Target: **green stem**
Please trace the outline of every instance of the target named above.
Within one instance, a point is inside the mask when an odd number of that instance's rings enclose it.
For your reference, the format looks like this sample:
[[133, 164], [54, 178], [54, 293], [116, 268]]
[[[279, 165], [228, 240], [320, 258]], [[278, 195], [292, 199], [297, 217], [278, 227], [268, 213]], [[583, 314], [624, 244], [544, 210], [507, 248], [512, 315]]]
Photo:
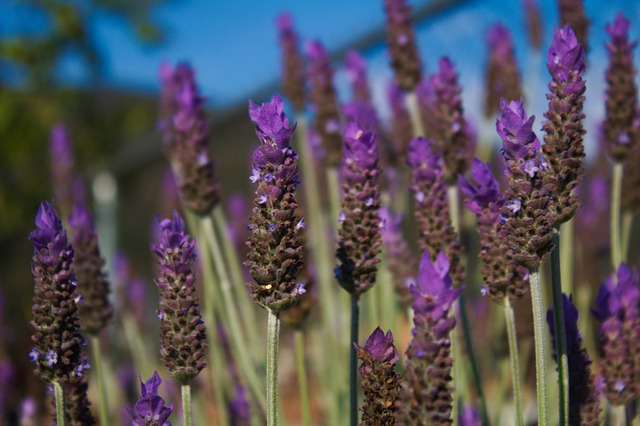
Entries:
[[279, 340], [280, 320], [278, 315], [269, 310], [268, 315], [267, 348], [267, 373], [266, 377], [267, 383], [267, 426], [278, 426], [278, 358]]
[[249, 387], [254, 394], [262, 409], [266, 409], [265, 401], [262, 397], [261, 387], [252, 362], [249, 356], [249, 351], [247, 347], [245, 339], [239, 324], [238, 315], [231, 291], [229, 278], [226, 272], [219, 245], [215, 236], [212, 221], [209, 216], [201, 217], [201, 222], [215, 268], [220, 280], [220, 289], [222, 297], [222, 302], [219, 306], [222, 308], [227, 323], [229, 327], [229, 333], [235, 358], [239, 361], [240, 366], [246, 377]]
[[626, 261], [629, 255], [630, 239], [633, 227], [634, 214], [630, 211], [624, 211], [622, 218], [622, 261]]
[[516, 426], [522, 426], [524, 423], [522, 404], [521, 386], [520, 375], [520, 368], [516, 333], [516, 329], [514, 312], [508, 297], [505, 300], [505, 318], [508, 337], [510, 355], [511, 371], [516, 411]]
[[412, 91], [406, 93], [406, 103], [408, 111], [410, 115], [413, 131], [414, 137], [425, 137], [425, 131], [422, 120], [420, 114], [420, 110], [418, 102], [416, 92]]
[[355, 294], [351, 294], [351, 328], [350, 351], [350, 368], [349, 377], [350, 423], [351, 426], [356, 426], [358, 422], [358, 406], [357, 397], [358, 393], [357, 384], [357, 352], [353, 343], [358, 343], [359, 321], [359, 295]]
[[304, 332], [301, 330], [294, 331], [296, 362], [300, 398], [301, 402], [302, 422], [302, 426], [311, 426], [311, 416], [309, 396], [307, 380], [307, 374], [305, 360]]
[[534, 333], [536, 377], [537, 400], [538, 410], [538, 422], [539, 426], [548, 426], [547, 384], [546, 363], [547, 357], [546, 340], [544, 320], [544, 303], [540, 279], [539, 268], [530, 271], [530, 279]]
[[553, 308], [554, 324], [556, 339], [556, 348], [558, 364], [558, 378], [560, 402], [559, 406], [560, 424], [568, 424], [569, 394], [569, 369], [567, 351], [566, 334], [562, 296], [560, 257], [560, 240], [558, 234], [560, 230], [553, 235], [554, 248], [551, 254], [551, 281]]
[[330, 224], [335, 227], [338, 222], [339, 216], [341, 211], [341, 207], [340, 203], [341, 197], [340, 195], [341, 187], [338, 171], [337, 167], [331, 167], [327, 169], [327, 183], [329, 192], [331, 217], [330, 218]]
[[182, 403], [184, 422], [184, 426], [192, 426], [192, 419], [191, 396], [191, 390], [190, 385], [182, 385], [181, 388]]
[[65, 426], [65, 403], [64, 390], [62, 385], [58, 382], [53, 382], [54, 392], [54, 396], [56, 415], [56, 421], [58, 426]]
[[567, 294], [573, 294], [573, 273], [574, 251], [573, 245], [574, 235], [574, 221], [572, 219], [562, 225], [562, 232], [560, 235], [560, 264], [562, 265], [561, 272], [561, 281], [563, 288], [563, 292]]
[[104, 377], [104, 369], [102, 364], [100, 340], [98, 336], [91, 336], [91, 344], [93, 352], [94, 363], [98, 392], [100, 424], [105, 425], [109, 424], [107, 391], [106, 391]]
[[622, 260], [621, 231], [620, 227], [621, 201], [621, 191], [623, 171], [623, 163], [619, 162], [614, 162], [612, 181], [611, 202], [611, 215], [610, 219], [611, 245], [611, 256], [613, 270], [617, 270]]

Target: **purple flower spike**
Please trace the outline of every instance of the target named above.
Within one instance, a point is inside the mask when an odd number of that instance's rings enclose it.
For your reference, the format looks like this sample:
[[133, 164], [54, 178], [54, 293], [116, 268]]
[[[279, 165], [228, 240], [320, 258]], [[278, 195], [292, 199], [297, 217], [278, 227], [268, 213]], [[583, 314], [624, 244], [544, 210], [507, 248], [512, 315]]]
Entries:
[[514, 101], [508, 104], [502, 100], [502, 116], [497, 122], [497, 130], [503, 141], [503, 152], [508, 180], [508, 188], [505, 193], [505, 198], [511, 201], [501, 208], [501, 212], [505, 219], [506, 240], [513, 254], [515, 261], [530, 270], [535, 270], [549, 254], [553, 247], [552, 240], [555, 222], [554, 201], [552, 197], [553, 185], [546, 182], [546, 170], [548, 165], [540, 153], [540, 144], [532, 129], [534, 117], [527, 117], [522, 105], [522, 101]]
[[601, 285], [592, 313], [600, 323], [599, 339], [602, 364], [602, 373], [604, 380], [604, 387], [603, 391], [609, 401], [614, 405], [625, 405], [629, 403], [637, 396], [640, 371], [640, 292], [637, 269], [630, 269], [626, 264], [621, 263], [618, 269], [616, 279], [611, 277]]
[[302, 111], [305, 106], [305, 86], [304, 61], [299, 49], [298, 35], [294, 29], [292, 16], [286, 12], [281, 14], [277, 17], [276, 24], [278, 29], [283, 61], [282, 74], [282, 84], [283, 92], [292, 102], [296, 111]]
[[575, 32], [578, 40], [585, 51], [588, 51], [588, 33], [589, 21], [586, 16], [583, 0], [558, 0], [559, 13], [561, 26], [570, 25]]
[[548, 165], [547, 182], [553, 184], [557, 226], [573, 217], [578, 207], [578, 201], [574, 189], [584, 177], [583, 159], [584, 155], [583, 137], [585, 133], [582, 123], [585, 117], [582, 112], [586, 87], [582, 77], [586, 69], [584, 51], [578, 42], [571, 28], [567, 25], [560, 30], [555, 30], [553, 39], [548, 55], [548, 67], [553, 79], [550, 83], [547, 98], [549, 102], [548, 110], [545, 114], [546, 121], [543, 125], [545, 145], [542, 151]]
[[398, 215], [394, 216], [388, 208], [382, 207], [380, 210], [380, 217], [382, 222], [381, 233], [389, 269], [392, 275], [394, 290], [400, 301], [408, 307], [412, 301], [408, 283], [414, 282], [417, 271], [417, 267], [415, 259], [406, 240], [403, 236], [402, 231], [402, 216]]
[[96, 335], [109, 323], [113, 315], [113, 308], [109, 300], [109, 283], [103, 269], [105, 262], [100, 253], [97, 236], [91, 215], [84, 205], [77, 203], [74, 207], [69, 219], [69, 224], [73, 233], [72, 243], [75, 250], [75, 257], [74, 268], [78, 284], [78, 289], [82, 296], [83, 303], [78, 306], [78, 313], [81, 320], [81, 328], [89, 334]]
[[251, 416], [250, 405], [244, 387], [237, 385], [235, 391], [235, 396], [229, 403], [229, 414], [232, 426], [251, 426]]
[[446, 251], [452, 263], [452, 275], [456, 286], [461, 283], [464, 276], [464, 268], [460, 260], [460, 243], [457, 235], [452, 226], [449, 214], [449, 205], [446, 185], [442, 168], [442, 158], [439, 152], [432, 150], [431, 141], [423, 138], [416, 138], [411, 142], [407, 156], [407, 162], [412, 170], [412, 181], [410, 188], [416, 201], [415, 215], [419, 229], [418, 242], [420, 250], [436, 254], [441, 251]]
[[87, 358], [83, 348], [85, 341], [79, 332], [80, 323], [75, 300], [77, 296], [76, 282], [72, 267], [74, 253], [61, 222], [51, 204], [44, 202], [40, 205], [36, 218], [36, 229], [28, 237], [35, 244], [32, 262], [32, 271], [35, 283], [32, 309], [33, 317], [32, 324], [34, 331], [31, 340], [35, 344], [30, 356], [36, 365], [35, 373], [46, 383], [79, 384], [82, 376], [77, 374], [76, 367], [85, 363]]
[[416, 43], [412, 20], [410, 7], [406, 0], [385, 0], [384, 5], [386, 16], [386, 29], [388, 46], [391, 65], [395, 72], [395, 78], [398, 85], [405, 91], [410, 91], [414, 89], [422, 77], [422, 69], [419, 54]]
[[347, 76], [351, 84], [353, 91], [353, 99], [360, 102], [371, 103], [371, 93], [366, 73], [366, 60], [356, 51], [350, 51], [346, 53], [345, 66]]
[[378, 326], [367, 340], [365, 346], [361, 347], [354, 343], [359, 358], [362, 362], [358, 370], [362, 378], [361, 385], [364, 395], [364, 405], [359, 409], [363, 412], [362, 419], [362, 425], [391, 425], [395, 424], [397, 409], [395, 404], [400, 390], [400, 376], [394, 372], [395, 365], [399, 357], [393, 343], [393, 336], [390, 330], [385, 334]]
[[494, 25], [488, 30], [487, 35], [490, 51], [490, 55], [486, 77], [487, 81], [485, 105], [485, 116], [487, 119], [492, 117], [496, 112], [500, 113], [500, 99], [512, 100], [521, 99], [523, 96], [521, 84], [521, 80], [515, 56], [512, 38], [506, 27], [503, 24], [499, 23]]
[[391, 82], [388, 87], [387, 92], [387, 96], [391, 109], [391, 122], [390, 135], [393, 149], [395, 154], [401, 159], [405, 159], [406, 157], [409, 145], [413, 137], [411, 118], [406, 106], [405, 94], [395, 82]]
[[290, 146], [290, 139], [296, 125], [290, 126], [287, 118], [283, 112], [283, 104], [281, 99], [276, 93], [270, 101], [259, 106], [250, 103], [249, 114], [256, 127], [256, 133], [262, 142], [254, 152], [252, 166], [255, 171], [257, 185], [253, 211], [251, 215], [249, 229], [251, 233], [247, 242], [249, 252], [244, 265], [248, 267], [254, 282], [248, 282], [247, 286], [255, 302], [277, 314], [296, 304], [299, 296], [297, 290], [297, 276], [302, 266], [302, 236], [303, 226], [296, 226], [300, 220], [295, 216], [297, 205], [295, 191], [298, 184], [298, 156]]
[[69, 214], [75, 198], [74, 190], [75, 172], [75, 161], [69, 133], [67, 128], [62, 124], [58, 123], [51, 129], [50, 147], [52, 182], [56, 202], [59, 206], [64, 218]]
[[357, 122], [351, 122], [344, 131], [344, 154], [342, 171], [344, 178], [342, 201], [342, 210], [344, 214], [338, 234], [338, 248], [336, 254], [340, 264], [334, 271], [340, 285], [350, 293], [359, 295], [371, 288], [375, 282], [377, 265], [381, 242], [378, 211], [380, 207], [378, 181], [380, 171], [378, 166], [379, 158], [374, 134], [365, 132]]
[[[569, 374], [569, 425], [601, 425], [599, 401], [599, 393], [596, 389], [595, 378], [591, 372], [590, 366], [592, 362], [582, 344], [582, 336], [578, 329], [578, 311], [571, 299], [563, 293], [562, 297], [566, 336], [568, 362], [571, 367]], [[552, 343], [554, 350], [553, 356], [557, 363], [556, 340], [553, 310], [551, 308], [547, 314], [547, 320], [552, 338]]]
[[479, 411], [476, 407], [470, 406], [465, 406], [461, 411], [459, 415], [459, 419], [458, 424], [460, 426], [481, 426], [482, 424]]
[[528, 35], [531, 46], [536, 50], [540, 49], [542, 41], [542, 25], [540, 13], [540, 6], [536, 0], [523, 0], [526, 13]]
[[398, 420], [399, 424], [413, 424], [414, 419], [422, 419], [428, 424], [451, 424], [452, 404], [451, 369], [454, 361], [451, 356], [451, 344], [450, 333], [456, 325], [455, 316], [450, 316], [451, 307], [462, 291], [462, 287], [456, 290], [449, 275], [449, 262], [444, 252], [440, 252], [432, 264], [430, 253], [425, 252], [421, 258], [419, 275], [416, 283], [409, 287], [414, 297], [413, 307], [414, 313], [414, 327], [412, 331], [413, 339], [410, 343], [406, 353], [406, 371], [400, 394]]
[[342, 147], [341, 130], [338, 102], [333, 82], [334, 71], [331, 65], [329, 56], [323, 45], [318, 41], [312, 41], [307, 44], [307, 54], [308, 58], [307, 75], [310, 88], [309, 96], [315, 111], [315, 115], [313, 128], [319, 137], [326, 153], [325, 160], [329, 166], [336, 167], [340, 164]]
[[163, 398], [158, 395], [158, 390], [162, 380], [155, 370], [153, 376], [144, 383], [140, 380], [141, 396], [132, 409], [127, 409], [132, 421], [132, 426], [171, 426], [171, 422], [167, 420], [173, 412], [173, 404], [166, 406]]
[[498, 182], [493, 175], [489, 163], [484, 162], [474, 157], [472, 165], [472, 175], [478, 186], [474, 185], [461, 175], [459, 178], [459, 185], [462, 192], [468, 197], [465, 203], [467, 208], [478, 215], [485, 209], [493, 207], [495, 210], [499, 210], [503, 202], [503, 196]]
[[195, 289], [195, 256], [194, 252], [196, 241], [185, 232], [183, 219], [174, 211], [173, 220], [165, 219], [159, 222], [160, 230], [160, 243], [150, 246], [159, 259], [160, 276], [154, 281], [160, 290], [161, 299], [159, 312], [163, 314], [160, 319], [161, 359], [171, 375], [182, 385], [188, 385], [206, 365], [207, 349], [205, 326], [201, 318], [200, 309]]
[[611, 37], [611, 41], [606, 46], [609, 53], [609, 63], [606, 73], [607, 81], [604, 128], [605, 142], [614, 161], [619, 162], [624, 161], [633, 147], [637, 142], [639, 130], [634, 124], [636, 117], [636, 110], [638, 103], [638, 89], [635, 83], [636, 70], [633, 60], [633, 51], [638, 43], [629, 41], [628, 32], [631, 23], [620, 12], [613, 23], [605, 28]]

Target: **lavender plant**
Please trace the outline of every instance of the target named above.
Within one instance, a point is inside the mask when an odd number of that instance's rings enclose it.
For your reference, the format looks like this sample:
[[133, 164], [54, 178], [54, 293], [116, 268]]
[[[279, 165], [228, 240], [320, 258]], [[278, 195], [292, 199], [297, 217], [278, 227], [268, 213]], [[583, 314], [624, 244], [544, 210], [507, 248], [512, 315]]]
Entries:
[[53, 187], [56, 202], [64, 217], [68, 216], [74, 203], [74, 189], [76, 178], [75, 165], [75, 161], [69, 133], [67, 127], [58, 122], [51, 130], [50, 145], [51, 168]]
[[491, 118], [495, 113], [499, 113], [501, 108], [500, 99], [514, 100], [521, 99], [523, 95], [521, 84], [521, 79], [516, 60], [515, 55], [512, 37], [507, 28], [499, 22], [488, 29], [487, 36], [490, 52], [488, 67], [486, 75], [486, 93], [484, 112], [487, 119]]
[[582, 46], [585, 52], [588, 51], [588, 31], [590, 23], [586, 15], [583, 0], [558, 0], [558, 6], [560, 21], [560, 25], [564, 27], [569, 24], [575, 32], [580, 45]]
[[282, 70], [282, 89], [285, 96], [290, 99], [296, 111], [299, 112], [304, 110], [306, 102], [306, 97], [304, 63], [304, 59], [299, 51], [298, 44], [298, 36], [293, 26], [293, 19], [289, 13], [283, 13], [277, 17], [276, 23], [278, 30], [278, 35], [282, 50], [283, 65]]
[[140, 378], [141, 396], [132, 409], [126, 409], [132, 421], [132, 426], [171, 426], [172, 423], [168, 420], [173, 411], [173, 404], [166, 406], [163, 398], [158, 395], [158, 391], [159, 387], [162, 382], [161, 378], [155, 370], [153, 374], [144, 384]]

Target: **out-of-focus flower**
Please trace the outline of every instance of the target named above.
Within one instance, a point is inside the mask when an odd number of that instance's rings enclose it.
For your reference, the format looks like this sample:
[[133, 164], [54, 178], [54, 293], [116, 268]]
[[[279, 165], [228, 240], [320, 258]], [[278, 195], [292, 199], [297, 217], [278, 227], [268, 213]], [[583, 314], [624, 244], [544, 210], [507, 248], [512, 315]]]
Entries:
[[523, 0], [527, 22], [527, 32], [531, 46], [536, 50], [540, 49], [542, 41], [542, 25], [540, 13], [540, 7], [536, 0]]
[[400, 88], [405, 91], [410, 91], [414, 89], [422, 77], [422, 68], [413, 27], [410, 5], [405, 0], [385, 0], [384, 5], [386, 16], [386, 28], [387, 40], [391, 65], [394, 70], [396, 82]]
[[392, 277], [394, 290], [400, 301], [408, 307], [412, 301], [412, 297], [409, 291], [409, 285], [415, 281], [415, 277], [417, 273], [417, 265], [408, 243], [402, 233], [402, 218], [401, 214], [395, 215], [386, 207], [380, 208], [381, 228], [381, 234], [385, 250], [385, 255]]
[[387, 91], [387, 96], [391, 109], [391, 117], [390, 130], [391, 146], [393, 147], [395, 155], [403, 161], [406, 157], [409, 145], [413, 137], [413, 133], [410, 114], [406, 107], [405, 95], [401, 88], [394, 82], [390, 82]]
[[239, 385], [237, 385], [235, 389], [235, 396], [229, 403], [229, 414], [231, 426], [251, 426], [251, 415], [249, 402], [247, 398], [245, 388]]
[[74, 203], [76, 186], [75, 161], [69, 133], [67, 128], [63, 124], [59, 123], [51, 129], [50, 148], [52, 183], [56, 203], [63, 217], [67, 217]]
[[484, 112], [487, 119], [491, 118], [496, 112], [500, 113], [500, 100], [503, 99], [509, 101], [521, 99], [523, 95], [521, 84], [521, 78], [519, 73], [514, 51], [513, 43], [511, 35], [507, 29], [503, 24], [499, 23], [494, 25], [488, 30], [487, 35], [490, 51], [490, 55], [486, 77], [485, 104]]
[[283, 63], [282, 70], [282, 89], [285, 96], [290, 99], [296, 111], [300, 111], [304, 110], [305, 104], [305, 82], [304, 61], [299, 49], [298, 35], [293, 26], [293, 19], [290, 13], [285, 12], [278, 16], [276, 22], [281, 46]]
[[588, 33], [589, 21], [586, 16], [583, 0], [558, 0], [558, 4], [560, 21], [560, 25], [563, 27], [568, 24], [569, 24], [574, 31], [579, 41], [585, 52], [589, 51], [588, 38]]

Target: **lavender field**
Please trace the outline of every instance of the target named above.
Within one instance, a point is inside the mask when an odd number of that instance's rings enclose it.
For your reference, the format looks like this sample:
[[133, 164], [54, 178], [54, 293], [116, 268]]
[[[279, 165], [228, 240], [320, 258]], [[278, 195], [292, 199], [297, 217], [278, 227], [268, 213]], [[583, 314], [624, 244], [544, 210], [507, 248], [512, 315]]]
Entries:
[[[416, 14], [407, 0], [380, 0], [371, 4], [384, 12], [384, 56], [389, 78], [383, 78], [367, 53], [353, 49], [333, 53], [322, 40], [308, 35], [293, 13], [282, 11], [270, 25], [280, 52], [279, 89], [243, 102], [242, 112], [210, 110], [200, 70], [188, 60], [157, 63], [156, 95], [118, 94], [108, 89], [52, 90], [56, 43], [67, 39], [90, 58], [97, 58], [68, 5], [45, 6], [66, 30], [51, 37], [51, 44], [29, 44], [28, 39], [0, 42], [0, 63], [18, 64], [13, 88], [0, 82], [1, 187], [0, 340], [0, 425], [306, 425], [640, 425], [640, 225], [640, 113], [637, 72], [638, 11], [614, 11], [602, 26], [580, 0], [518, 1], [519, 24], [497, 15], [482, 31], [457, 31], [483, 46], [481, 62], [454, 51], [427, 62], [416, 19], [441, 19], [448, 2], [433, 2]], [[110, 5], [147, 31], [141, 36], [156, 37], [144, 19], [116, 2]], [[549, 21], [547, 3], [553, 3], [558, 22]]]

